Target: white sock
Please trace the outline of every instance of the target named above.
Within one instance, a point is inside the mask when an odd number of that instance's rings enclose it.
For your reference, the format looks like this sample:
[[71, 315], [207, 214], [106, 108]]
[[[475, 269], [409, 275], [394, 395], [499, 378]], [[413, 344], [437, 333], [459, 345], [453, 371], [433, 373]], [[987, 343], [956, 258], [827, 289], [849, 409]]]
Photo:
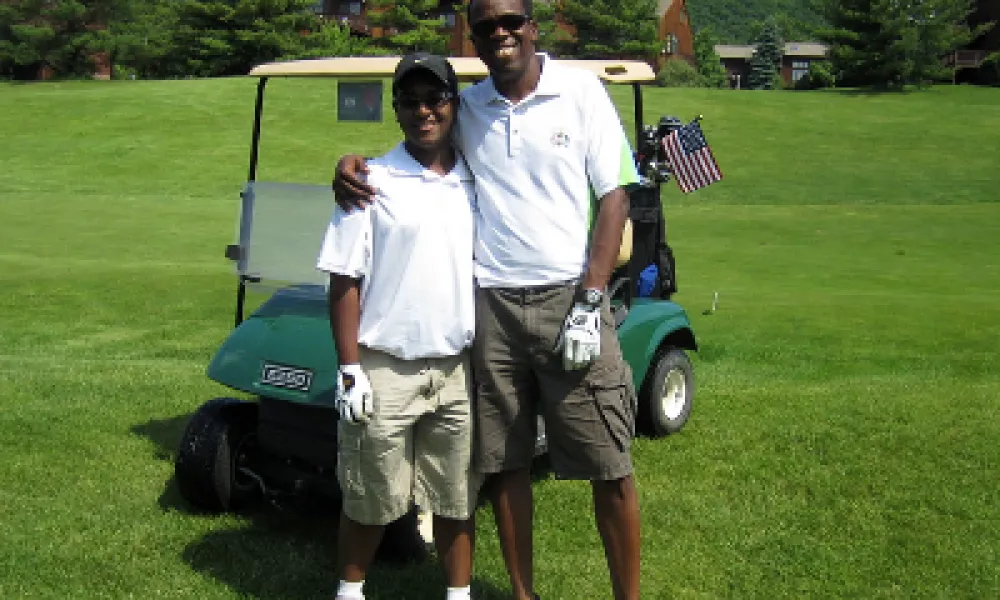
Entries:
[[362, 590], [364, 584], [363, 580], [359, 582], [348, 582], [340, 579], [338, 590], [336, 596], [338, 599], [351, 600], [364, 600], [364, 596]]
[[471, 600], [471, 586], [467, 586], [463, 587], [448, 587], [447, 590], [446, 600]]

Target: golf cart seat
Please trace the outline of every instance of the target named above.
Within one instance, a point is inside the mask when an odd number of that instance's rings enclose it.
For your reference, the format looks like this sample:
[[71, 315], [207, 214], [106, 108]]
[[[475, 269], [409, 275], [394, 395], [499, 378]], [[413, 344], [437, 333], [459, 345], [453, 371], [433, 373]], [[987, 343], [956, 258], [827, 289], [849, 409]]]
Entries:
[[626, 266], [630, 261], [632, 255], [633, 243], [633, 228], [631, 219], [627, 218], [624, 227], [622, 235], [622, 239], [615, 267], [617, 269]]

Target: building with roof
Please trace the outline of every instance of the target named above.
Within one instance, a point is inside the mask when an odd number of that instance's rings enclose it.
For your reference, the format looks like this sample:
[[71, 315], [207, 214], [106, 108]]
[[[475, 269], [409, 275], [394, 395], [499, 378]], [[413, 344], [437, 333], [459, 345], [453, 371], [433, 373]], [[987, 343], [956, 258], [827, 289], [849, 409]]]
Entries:
[[694, 60], [693, 34], [690, 23], [690, 19], [685, 0], [659, 0], [657, 8], [659, 39], [663, 41], [663, 48], [660, 62], [671, 57], [684, 58], [693, 64]]
[[[812, 62], [827, 59], [828, 48], [825, 44], [813, 42], [790, 42], [784, 44], [783, 53], [779, 70], [781, 78], [786, 86], [792, 86], [801, 78], [806, 75]], [[750, 68], [749, 62], [753, 55], [755, 46], [751, 45], [716, 45], [714, 48], [728, 74], [732, 87], [737, 88], [745, 87]]]

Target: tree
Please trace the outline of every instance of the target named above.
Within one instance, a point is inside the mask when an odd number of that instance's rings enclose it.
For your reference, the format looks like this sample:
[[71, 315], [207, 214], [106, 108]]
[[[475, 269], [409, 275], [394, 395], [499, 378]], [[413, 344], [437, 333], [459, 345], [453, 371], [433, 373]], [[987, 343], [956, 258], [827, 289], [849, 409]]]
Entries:
[[826, 13], [830, 27], [819, 32], [819, 37], [831, 45], [831, 61], [842, 84], [897, 88], [909, 84], [921, 84], [947, 76], [949, 72], [944, 66], [944, 58], [985, 31], [988, 25], [971, 31], [965, 21], [974, 8], [974, 0], [826, 0]]
[[[561, 0], [554, 9], [547, 9], [542, 2], [538, 2], [535, 11], [536, 21], [540, 22], [540, 37], [541, 45], [561, 55], [569, 55], [580, 58], [628, 58], [649, 59], [655, 57], [660, 49], [656, 12], [657, 0]], [[576, 31], [574, 35], [559, 30], [553, 25], [556, 19], [548, 18], [549, 10], [559, 13], [562, 19]]]
[[400, 54], [416, 51], [424, 51], [437, 54], [447, 54], [449, 35], [441, 31], [445, 21], [441, 15], [440, 0], [369, 0], [368, 19], [370, 25], [382, 28], [388, 34], [373, 41], [378, 45]]
[[778, 86], [780, 75], [779, 69], [784, 51], [784, 44], [781, 38], [776, 21], [772, 19], [766, 19], [760, 37], [756, 42], [754, 52], [749, 61], [748, 86], [752, 89], [773, 89]]
[[147, 0], [132, 3], [122, 17], [109, 23], [107, 40], [105, 44], [113, 64], [119, 72], [142, 78], [152, 78], [181, 76], [185, 74], [186, 61], [177, 61], [178, 53], [174, 51], [174, 34], [180, 23], [175, 0]]
[[808, 21], [791, 16], [783, 12], [779, 12], [764, 18], [750, 21], [746, 28], [751, 40], [757, 40], [761, 38], [768, 20], [772, 20], [777, 29], [780, 38], [787, 41], [808, 41], [816, 39], [816, 31], [820, 26], [814, 21]]
[[559, 8], [557, 2], [534, 2], [533, 16], [539, 30], [539, 37], [538, 48], [556, 57], [565, 57], [574, 55], [576, 47], [576, 37], [568, 32], [561, 17], [557, 15]]
[[701, 77], [702, 86], [714, 88], [725, 87], [728, 82], [727, 72], [715, 50], [715, 45], [719, 43], [710, 27], [698, 31], [694, 37], [694, 50], [697, 69]]
[[34, 79], [42, 69], [49, 69], [56, 77], [72, 77], [89, 76], [94, 73], [96, 53], [102, 51], [106, 25], [127, 7], [127, 0], [22, 0], [12, 4], [4, 3], [0, 8], [0, 67], [2, 76], [19, 79]]
[[109, 28], [109, 48], [119, 71], [144, 78], [160, 78], [239, 74], [246, 73], [253, 65], [270, 60], [331, 56], [370, 54], [372, 49], [366, 38], [352, 36], [349, 27], [332, 21], [321, 21], [312, 11], [312, 1], [234, 0], [207, 2], [165, 0], [136, 1], [127, 17], [113, 22]]
[[338, 56], [350, 56], [380, 54], [384, 55], [385, 51], [372, 45], [367, 38], [352, 35], [349, 25], [332, 21], [322, 22], [318, 30], [306, 36], [304, 40], [306, 48], [297, 58], [308, 58]]
[[281, 59], [299, 57], [307, 51], [307, 38], [319, 30], [322, 25], [313, 10], [314, 0], [180, 0], [177, 5], [177, 26], [170, 51], [165, 59], [174, 75], [201, 76], [220, 76], [244, 74], [256, 64]]

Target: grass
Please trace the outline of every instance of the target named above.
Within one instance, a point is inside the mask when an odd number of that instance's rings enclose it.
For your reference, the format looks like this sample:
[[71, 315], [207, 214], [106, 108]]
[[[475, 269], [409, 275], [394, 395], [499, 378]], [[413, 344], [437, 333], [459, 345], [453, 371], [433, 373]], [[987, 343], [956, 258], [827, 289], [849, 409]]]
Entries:
[[[1000, 596], [1000, 514], [997, 507], [1000, 308], [1000, 171], [1000, 91], [959, 87], [910, 94], [776, 93], [649, 89], [646, 122], [664, 114], [705, 115], [704, 127], [727, 179], [688, 197], [668, 188], [665, 197], [672, 244], [679, 260], [680, 302], [688, 308], [702, 349], [694, 359], [698, 386], [694, 416], [682, 434], [663, 440], [638, 439], [634, 452], [643, 510], [643, 583], [646, 598], [841, 597], [987, 598]], [[0, 329], [0, 597], [211, 598], [330, 598], [334, 584], [334, 519], [274, 511], [212, 517], [188, 511], [172, 482], [172, 457], [187, 417], [204, 399], [228, 392], [204, 377], [204, 367], [229, 330], [236, 283], [221, 250], [233, 238], [237, 193], [245, 181], [254, 81], [237, 78], [164, 82], [80, 82], [0, 86]], [[396, 139], [395, 125], [336, 126], [331, 82], [273, 81], [263, 133], [261, 179], [325, 183], [343, 152], [379, 153]], [[585, 484], [544, 480], [535, 486], [538, 591], [547, 599], [610, 596]], [[439, 569], [432, 563], [400, 569], [381, 567], [373, 574], [369, 598], [441, 598]], [[489, 510], [481, 510], [475, 585], [479, 599], [501, 599], [507, 586]], [[620, 106], [628, 107], [627, 90], [614, 90]], [[718, 291], [719, 311], [703, 315]]]

